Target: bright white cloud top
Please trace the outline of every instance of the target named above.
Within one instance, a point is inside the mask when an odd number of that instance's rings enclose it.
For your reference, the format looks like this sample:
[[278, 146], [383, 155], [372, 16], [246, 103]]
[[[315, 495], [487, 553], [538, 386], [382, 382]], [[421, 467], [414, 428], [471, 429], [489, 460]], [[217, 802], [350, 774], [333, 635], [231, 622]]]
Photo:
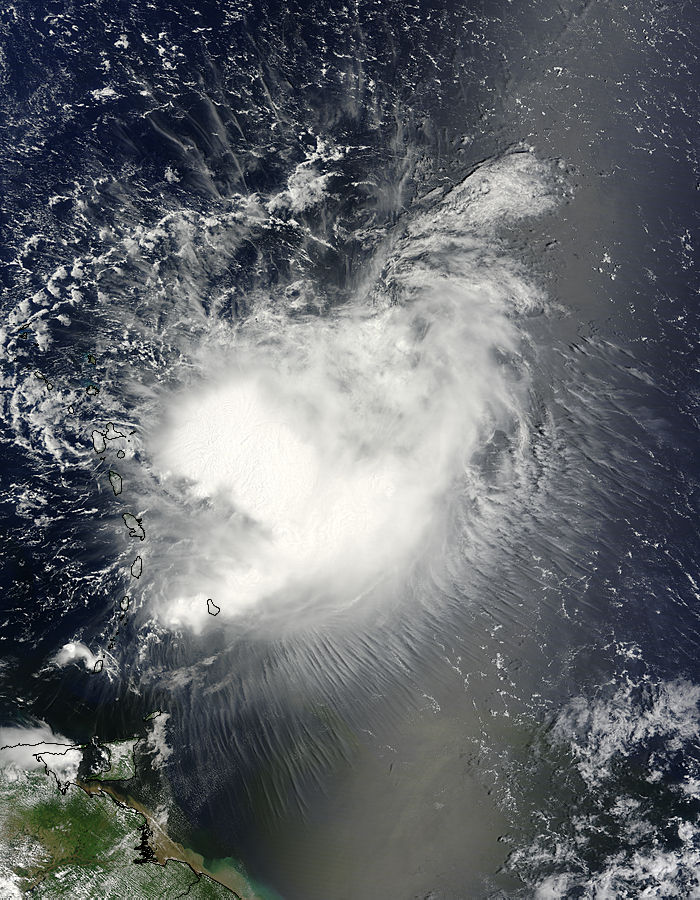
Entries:
[[522, 409], [527, 377], [519, 356], [519, 334], [512, 317], [542, 299], [510, 260], [499, 252], [495, 229], [505, 220], [543, 211], [552, 203], [550, 172], [529, 154], [518, 154], [485, 168], [447, 194], [437, 213], [415, 215], [405, 232], [389, 240], [356, 300], [320, 316], [262, 303], [223, 346], [207, 349], [207, 370], [190, 387], [162, 398], [166, 412], [149, 442], [155, 470], [170, 492], [192, 508], [190, 524], [197, 532], [193, 560], [171, 557], [159, 572], [157, 614], [166, 624], [200, 629], [211, 621], [206, 600], [212, 597], [222, 610], [216, 624], [248, 613], [284, 615], [310, 608], [346, 609], [375, 588], [407, 573], [426, 545], [439, 546], [458, 492], [449, 489], [468, 471], [471, 456], [500, 428], [511, 431]]

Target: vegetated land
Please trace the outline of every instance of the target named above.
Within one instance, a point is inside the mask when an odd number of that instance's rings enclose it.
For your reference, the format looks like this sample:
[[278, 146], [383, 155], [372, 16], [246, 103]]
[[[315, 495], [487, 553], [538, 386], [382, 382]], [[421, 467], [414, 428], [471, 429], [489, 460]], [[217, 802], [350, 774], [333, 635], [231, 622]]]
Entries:
[[186, 865], [172, 860], [163, 865], [148, 859], [144, 817], [102, 793], [89, 794], [72, 783], [63, 794], [59, 791], [54, 779], [41, 771], [22, 772], [0, 772], [0, 895], [17, 898], [30, 889], [33, 897], [54, 900], [100, 897], [109, 900], [166, 898], [184, 896], [198, 900], [213, 898], [231, 899], [237, 895], [206, 876], [199, 876]]

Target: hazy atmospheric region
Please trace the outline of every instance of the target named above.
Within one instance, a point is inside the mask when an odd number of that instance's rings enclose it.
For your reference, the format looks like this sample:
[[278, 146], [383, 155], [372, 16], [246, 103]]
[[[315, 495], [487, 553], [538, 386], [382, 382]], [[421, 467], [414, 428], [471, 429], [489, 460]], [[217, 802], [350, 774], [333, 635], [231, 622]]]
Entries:
[[693, 3], [677, 0], [9, 0], [0, 5], [0, 385], [0, 900], [175, 900], [602, 900], [700, 897], [700, 379], [698, 281], [700, 19]]

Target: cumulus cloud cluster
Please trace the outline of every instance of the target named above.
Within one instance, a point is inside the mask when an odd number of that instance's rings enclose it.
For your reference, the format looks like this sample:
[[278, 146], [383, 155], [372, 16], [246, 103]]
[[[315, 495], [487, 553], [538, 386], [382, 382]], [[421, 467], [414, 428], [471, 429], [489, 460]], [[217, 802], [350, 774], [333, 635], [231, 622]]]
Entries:
[[222, 352], [214, 376], [200, 379], [189, 391], [164, 398], [168, 412], [150, 446], [155, 468], [184, 502], [215, 502], [228, 512], [198, 532], [196, 561], [171, 560], [161, 574], [159, 614], [167, 623], [200, 629], [209, 619], [206, 600], [211, 597], [222, 610], [217, 622], [255, 611], [286, 609], [287, 615], [314, 603], [346, 608], [398, 572], [406, 571], [431, 542], [439, 543], [447, 518], [449, 489], [464, 472], [474, 451], [497, 429], [520, 414], [525, 373], [515, 378], [509, 361], [517, 359], [519, 339], [512, 315], [541, 300], [516, 266], [498, 251], [494, 232], [500, 222], [543, 211], [552, 203], [544, 166], [528, 154], [517, 154], [483, 169], [452, 191], [432, 211], [412, 217], [404, 232], [386, 242], [374, 282], [344, 306], [321, 316], [260, 307]]
[[62, 753], [72, 745], [71, 741], [60, 734], [54, 733], [46, 723], [39, 723], [31, 726], [9, 726], [0, 728], [0, 770], [22, 772], [34, 770], [43, 768], [44, 763], [37, 757], [44, 753]]
[[79, 664], [83, 664], [85, 668], [94, 670], [95, 666], [98, 661], [98, 657], [83, 643], [79, 641], [72, 641], [65, 644], [52, 659], [52, 662], [59, 667], [64, 667], [72, 663]]

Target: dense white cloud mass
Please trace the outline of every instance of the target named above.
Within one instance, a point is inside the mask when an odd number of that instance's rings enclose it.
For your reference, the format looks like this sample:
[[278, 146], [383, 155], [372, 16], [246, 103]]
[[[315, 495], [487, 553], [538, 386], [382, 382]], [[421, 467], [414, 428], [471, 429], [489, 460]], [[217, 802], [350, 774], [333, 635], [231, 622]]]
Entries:
[[51, 661], [56, 665], [63, 668], [71, 663], [82, 664], [89, 669], [94, 669], [98, 659], [86, 645], [79, 641], [71, 641], [63, 646]]
[[216, 503], [228, 512], [199, 531], [196, 566], [179, 566], [174, 560], [162, 574], [159, 614], [168, 624], [200, 628], [209, 621], [206, 600], [211, 597], [221, 608], [220, 621], [251, 611], [300, 609], [314, 603], [344, 609], [381, 583], [407, 570], [430, 541], [439, 543], [448, 518], [450, 487], [468, 469], [471, 456], [499, 428], [509, 429], [520, 416], [526, 379], [522, 365], [515, 378], [520, 340], [511, 316], [542, 300], [508, 258], [498, 252], [495, 230], [499, 222], [546, 209], [552, 201], [546, 178], [547, 170], [529, 154], [518, 154], [483, 169], [448, 194], [435, 212], [414, 216], [405, 231], [389, 240], [355, 300], [320, 317], [261, 303], [216, 360], [209, 356], [210, 372], [187, 391], [165, 398], [167, 414], [151, 445], [155, 469], [184, 500]]
[[50, 727], [43, 722], [34, 726], [23, 727], [17, 726], [11, 726], [0, 728], [0, 770], [5, 772], [12, 771], [21, 772], [43, 768], [43, 764], [36, 755], [44, 752], [57, 753], [63, 753], [61, 745], [65, 745], [66, 750], [73, 743], [62, 735], [54, 733]]

